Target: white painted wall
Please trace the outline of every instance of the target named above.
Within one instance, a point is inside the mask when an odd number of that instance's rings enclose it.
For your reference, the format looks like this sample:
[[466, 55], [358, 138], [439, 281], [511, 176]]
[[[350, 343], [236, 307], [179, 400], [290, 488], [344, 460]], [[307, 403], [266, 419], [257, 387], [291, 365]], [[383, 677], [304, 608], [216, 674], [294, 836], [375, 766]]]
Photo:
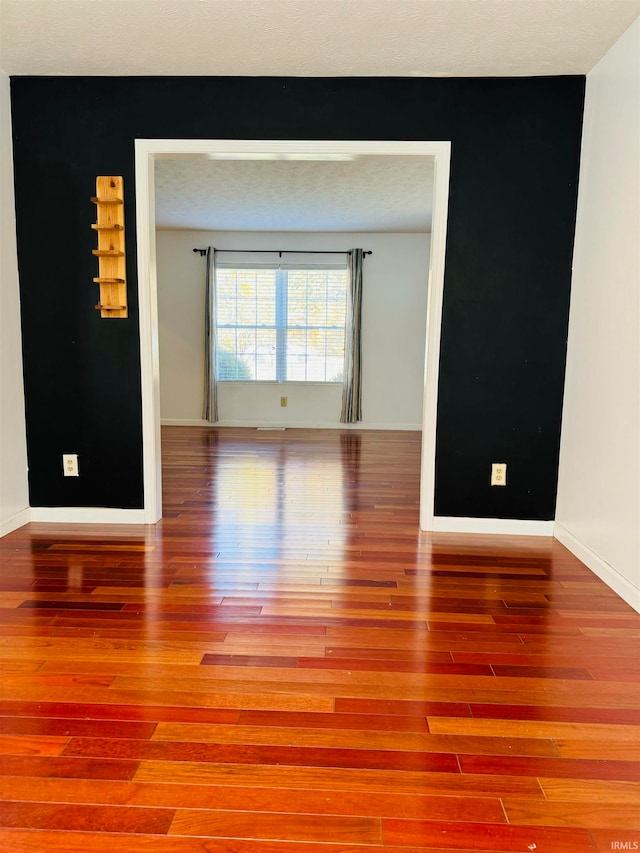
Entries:
[[29, 520], [23, 379], [22, 374], [21, 335], [16, 247], [9, 79], [5, 72], [0, 72], [0, 536]]
[[638, 19], [587, 76], [586, 97], [568, 345], [568, 355], [555, 534], [630, 603], [640, 610], [640, 246], [640, 23]]
[[[157, 252], [161, 410], [163, 422], [197, 422], [202, 418], [203, 370], [203, 316], [205, 259], [193, 253], [193, 248], [212, 245], [217, 248], [346, 250], [357, 246], [374, 252], [365, 259], [363, 294], [363, 427], [421, 429], [424, 377], [427, 289], [430, 242], [430, 234], [383, 234], [223, 232], [157, 230]], [[341, 386], [313, 385], [305, 383], [266, 383], [254, 386], [244, 383], [220, 383], [218, 387], [220, 424], [340, 427]], [[280, 407], [280, 396], [288, 396], [288, 408]]]

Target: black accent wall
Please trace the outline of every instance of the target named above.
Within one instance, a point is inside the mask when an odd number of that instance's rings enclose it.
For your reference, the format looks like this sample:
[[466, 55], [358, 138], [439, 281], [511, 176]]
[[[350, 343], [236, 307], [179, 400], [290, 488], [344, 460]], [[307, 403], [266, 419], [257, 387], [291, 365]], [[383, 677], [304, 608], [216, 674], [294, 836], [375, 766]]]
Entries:
[[[134, 138], [347, 139], [452, 140], [452, 158], [441, 353], [436, 472], [436, 515], [545, 519], [554, 517], [584, 86], [584, 77], [495, 79], [302, 78], [17, 78], [11, 80], [19, 267], [21, 287], [30, 497], [32, 506], [95, 506], [135, 508], [143, 507], [140, 371], [135, 240]], [[124, 175], [129, 319], [105, 320], [94, 308], [97, 298], [93, 205], [89, 201], [98, 175]], [[489, 481], [491, 461], [508, 462], [508, 488], [491, 488]], [[62, 478], [61, 454], [79, 452], [81, 477]]]

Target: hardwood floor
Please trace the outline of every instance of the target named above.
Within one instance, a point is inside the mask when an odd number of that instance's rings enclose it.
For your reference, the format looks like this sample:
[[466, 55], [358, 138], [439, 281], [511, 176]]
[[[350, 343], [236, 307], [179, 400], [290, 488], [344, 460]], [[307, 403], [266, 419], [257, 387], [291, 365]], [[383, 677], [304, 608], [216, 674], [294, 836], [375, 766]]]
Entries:
[[0, 850], [4, 853], [168, 853], [455, 853], [574, 853], [637, 849], [640, 845], [640, 617], [553, 539], [426, 534], [418, 531], [419, 434], [404, 432], [205, 429], [163, 429], [165, 517], [157, 527], [90, 527], [30, 524], [0, 540], [0, 673]]

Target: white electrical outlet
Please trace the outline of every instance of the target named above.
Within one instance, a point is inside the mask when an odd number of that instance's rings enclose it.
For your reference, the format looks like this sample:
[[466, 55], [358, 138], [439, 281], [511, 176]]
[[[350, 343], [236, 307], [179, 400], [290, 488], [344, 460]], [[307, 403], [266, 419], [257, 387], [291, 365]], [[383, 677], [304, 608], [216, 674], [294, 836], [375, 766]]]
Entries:
[[63, 472], [65, 477], [79, 477], [78, 460], [78, 454], [63, 454], [62, 458], [63, 466]]
[[491, 486], [506, 486], [506, 471], [507, 467], [506, 463], [492, 463], [491, 478]]

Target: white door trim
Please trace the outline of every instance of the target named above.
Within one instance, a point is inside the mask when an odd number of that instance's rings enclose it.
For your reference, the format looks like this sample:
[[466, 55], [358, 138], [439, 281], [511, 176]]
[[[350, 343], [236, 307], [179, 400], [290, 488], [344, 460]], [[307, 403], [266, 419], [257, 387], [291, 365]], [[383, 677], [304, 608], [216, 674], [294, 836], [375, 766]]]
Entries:
[[435, 479], [435, 453], [440, 341], [448, 203], [451, 142], [445, 141], [352, 141], [137, 139], [135, 143], [135, 179], [142, 407], [144, 502], [145, 523], [155, 523], [162, 517], [159, 362], [155, 232], [154, 164], [156, 157], [207, 154], [225, 155], [261, 153], [266, 154], [357, 154], [426, 156], [434, 158], [433, 222], [432, 227], [427, 307], [427, 327], [423, 408], [420, 510], [420, 525], [423, 530], [433, 530]]

